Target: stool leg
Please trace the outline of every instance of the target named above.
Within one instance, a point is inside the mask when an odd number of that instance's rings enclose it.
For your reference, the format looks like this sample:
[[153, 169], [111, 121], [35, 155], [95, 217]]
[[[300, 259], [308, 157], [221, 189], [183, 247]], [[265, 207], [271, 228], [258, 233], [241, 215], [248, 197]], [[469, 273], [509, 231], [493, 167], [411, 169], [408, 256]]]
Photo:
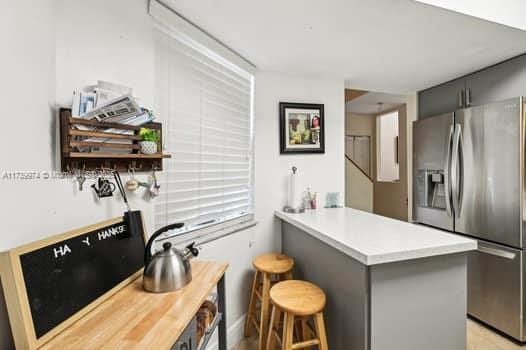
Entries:
[[319, 349], [322, 350], [328, 350], [327, 338], [326, 333], [324, 322], [323, 314], [324, 313], [320, 312], [315, 315], [315, 323], [316, 331], [318, 339], [320, 342]]
[[258, 345], [259, 350], [263, 350], [265, 349], [267, 334], [268, 336], [269, 317], [270, 295], [270, 275], [266, 273], [263, 273], [263, 284], [262, 291], [261, 310], [261, 314], [259, 334], [259, 347]]
[[310, 340], [310, 332], [309, 328], [307, 324], [308, 319], [307, 317], [303, 317], [300, 322], [301, 322], [301, 327], [302, 341]]
[[293, 278], [292, 270], [289, 271], [284, 274], [285, 281], [286, 280], [292, 280]]
[[275, 306], [273, 306], [272, 310], [268, 335], [267, 339], [266, 350], [275, 350], [276, 337], [274, 331], [275, 329], [277, 333], [279, 330], [279, 326], [281, 313], [279, 309]]
[[288, 312], [284, 312], [283, 336], [282, 339], [282, 349], [285, 350], [290, 350], [292, 349], [293, 339], [294, 319], [294, 315]]
[[257, 299], [255, 291], [258, 286], [259, 273], [256, 269], [254, 276], [252, 287], [247, 315], [245, 324], [245, 328], [244, 333], [245, 337], [249, 337], [251, 333], [253, 325], [251, 318], [255, 316], [256, 299]]
[[303, 341], [303, 335], [301, 327], [301, 319], [295, 318], [294, 327], [294, 334], [296, 338], [292, 340], [299, 342]]

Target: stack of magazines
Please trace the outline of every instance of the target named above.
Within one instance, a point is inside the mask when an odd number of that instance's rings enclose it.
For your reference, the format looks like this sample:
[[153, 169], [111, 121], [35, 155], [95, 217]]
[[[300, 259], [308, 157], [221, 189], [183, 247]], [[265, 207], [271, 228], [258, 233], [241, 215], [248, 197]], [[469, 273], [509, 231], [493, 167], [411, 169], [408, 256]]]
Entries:
[[[154, 118], [152, 113], [146, 109], [140, 107], [132, 96], [132, 89], [124, 86], [99, 80], [97, 85], [87, 88], [83, 91], [75, 92], [73, 101], [72, 112], [73, 117], [102, 122], [107, 122], [124, 124], [138, 126], [151, 122]], [[130, 149], [112, 148], [109, 144], [113, 143], [128, 144], [133, 142], [131, 140], [127, 140], [93, 137], [87, 137], [77, 136], [77, 141], [101, 142], [101, 147], [80, 147], [79, 152], [100, 152], [123, 153], [131, 153]], [[128, 130], [109, 128], [105, 128], [75, 124], [74, 126], [79, 130], [124, 134], [133, 134], [133, 130]]]

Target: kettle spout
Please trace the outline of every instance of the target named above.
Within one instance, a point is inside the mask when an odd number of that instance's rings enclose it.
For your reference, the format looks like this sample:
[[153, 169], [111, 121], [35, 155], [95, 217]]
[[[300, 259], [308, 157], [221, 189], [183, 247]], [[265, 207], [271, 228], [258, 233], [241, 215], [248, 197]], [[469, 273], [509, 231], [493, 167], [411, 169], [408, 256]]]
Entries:
[[189, 260], [193, 258], [198, 256], [199, 252], [198, 248], [195, 247], [195, 242], [193, 242], [187, 246], [183, 252], [184, 258]]

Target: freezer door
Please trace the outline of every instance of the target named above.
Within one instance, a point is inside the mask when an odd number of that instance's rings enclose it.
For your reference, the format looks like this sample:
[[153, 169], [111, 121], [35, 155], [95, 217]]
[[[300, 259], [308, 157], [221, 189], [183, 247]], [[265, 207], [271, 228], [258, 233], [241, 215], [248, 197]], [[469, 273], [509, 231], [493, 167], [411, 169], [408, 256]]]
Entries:
[[453, 130], [454, 113], [450, 113], [414, 121], [413, 129], [413, 221], [453, 231], [453, 217], [451, 207], [451, 193], [449, 175], [450, 159]]
[[522, 221], [521, 210], [521, 163], [521, 99], [517, 98], [489, 105], [462, 110], [455, 113], [455, 130], [453, 140], [451, 174], [453, 207], [455, 214], [455, 231], [465, 234], [515, 247], [522, 247], [521, 232]]
[[519, 340], [524, 341], [522, 318], [522, 286], [524, 255], [524, 251], [482, 241], [478, 241], [478, 250], [468, 252], [468, 313], [480, 320]]

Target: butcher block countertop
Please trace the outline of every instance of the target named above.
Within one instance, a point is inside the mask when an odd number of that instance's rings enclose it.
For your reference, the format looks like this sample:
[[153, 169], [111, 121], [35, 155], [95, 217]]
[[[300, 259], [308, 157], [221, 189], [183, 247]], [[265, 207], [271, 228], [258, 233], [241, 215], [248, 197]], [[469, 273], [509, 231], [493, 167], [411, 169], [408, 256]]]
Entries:
[[228, 263], [223, 263], [194, 260], [192, 264], [192, 282], [182, 289], [174, 292], [158, 294], [148, 293], [142, 289], [142, 276], [114, 295], [45, 344], [39, 349], [170, 349], [185, 329], [198, 310], [224, 274], [228, 267]]

